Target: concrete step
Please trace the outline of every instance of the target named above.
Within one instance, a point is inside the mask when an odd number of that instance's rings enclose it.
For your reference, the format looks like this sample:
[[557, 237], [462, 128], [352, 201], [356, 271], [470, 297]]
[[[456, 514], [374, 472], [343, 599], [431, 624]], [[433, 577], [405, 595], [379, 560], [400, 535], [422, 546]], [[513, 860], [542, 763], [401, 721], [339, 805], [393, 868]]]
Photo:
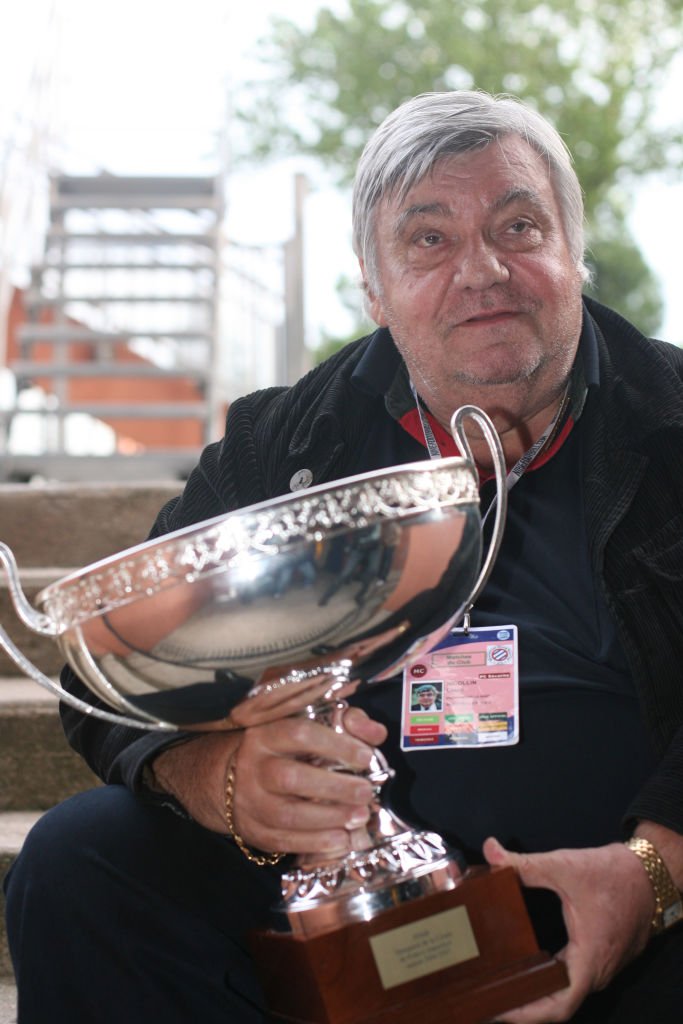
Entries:
[[[138, 481], [147, 485], [150, 480], [163, 479], [175, 479], [174, 494], [182, 490], [182, 482], [198, 462], [201, 452], [199, 445], [181, 448], [150, 448], [144, 451], [126, 454], [119, 452], [108, 455], [69, 455], [62, 452], [5, 454], [0, 462], [0, 486], [13, 482], [32, 480], [37, 477], [77, 484], [117, 480], [130, 482]], [[2, 422], [2, 415], [0, 411], [0, 426]]]
[[[0, 813], [0, 879], [4, 877], [20, 850], [24, 840], [30, 829], [40, 816], [41, 811], [21, 811], [23, 812]], [[11, 1016], [3, 1017], [2, 1013], [11, 1009], [12, 1005], [11, 981], [13, 973], [8, 949], [5, 929], [4, 896], [0, 885], [0, 983], [6, 982], [8, 990], [3, 993], [4, 1004], [0, 1000], [0, 1024], [13, 1020]]]
[[[22, 589], [33, 607], [36, 594], [45, 586], [69, 573], [72, 566], [80, 568], [143, 541], [161, 506], [181, 489], [178, 481], [145, 482], [122, 484], [58, 484], [34, 485], [0, 484], [0, 539], [11, 547], [19, 566]], [[6, 873], [17, 854], [30, 827], [45, 809], [99, 782], [67, 744], [59, 719], [57, 698], [23, 675], [10, 659], [0, 652], [0, 879]], [[25, 656], [53, 679], [59, 671], [63, 660], [54, 641], [43, 638], [21, 624], [10, 601], [6, 579], [0, 569], [0, 622]], [[4, 929], [4, 906], [0, 895], [0, 1024], [15, 1024], [16, 1000]]]
[[35, 683], [25, 678], [0, 678], [0, 811], [20, 811], [26, 808], [46, 809], [78, 792], [98, 784], [98, 780], [81, 759], [68, 745], [59, 720], [57, 699]]
[[20, 569], [54, 566], [75, 566], [79, 568], [145, 540], [161, 506], [182, 489], [177, 480], [156, 482], [117, 484], [46, 484], [40, 485], [0, 484], [0, 539], [12, 549]]
[[4, 981], [0, 978], [0, 1024], [16, 1024], [17, 1020], [17, 1007], [16, 990], [12, 981], [8, 979]]
[[[176, 481], [154, 483], [116, 485], [98, 484], [0, 485], [0, 539], [11, 548], [18, 565], [21, 586], [30, 604], [35, 607], [35, 597], [45, 586], [82, 567], [144, 541], [161, 506], [180, 489]], [[42, 671], [49, 675], [58, 674], [64, 661], [54, 640], [38, 635], [20, 622], [11, 600], [6, 575], [0, 567], [0, 623], [21, 652]], [[6, 654], [0, 650], [0, 674], [16, 675], [17, 668]]]

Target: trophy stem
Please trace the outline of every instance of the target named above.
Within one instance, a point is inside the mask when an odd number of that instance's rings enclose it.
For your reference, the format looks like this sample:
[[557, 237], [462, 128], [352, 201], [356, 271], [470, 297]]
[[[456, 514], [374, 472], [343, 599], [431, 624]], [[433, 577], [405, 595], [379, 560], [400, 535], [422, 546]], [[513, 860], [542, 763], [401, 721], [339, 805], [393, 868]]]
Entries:
[[[350, 832], [350, 852], [342, 857], [332, 859], [300, 854], [293, 868], [282, 875], [282, 903], [279, 909], [286, 913], [291, 930], [296, 935], [317, 935], [357, 920], [368, 920], [380, 911], [417, 897], [452, 889], [464, 872], [438, 833], [422, 830], [415, 831], [382, 803], [382, 787], [394, 774], [381, 751], [375, 749], [368, 769], [361, 774], [372, 782], [373, 790], [368, 821], [365, 825]], [[348, 706], [347, 701], [339, 700], [309, 706], [304, 713], [309, 717], [338, 731], [344, 731], [343, 719]], [[330, 771], [347, 771], [342, 765], [325, 763]]]

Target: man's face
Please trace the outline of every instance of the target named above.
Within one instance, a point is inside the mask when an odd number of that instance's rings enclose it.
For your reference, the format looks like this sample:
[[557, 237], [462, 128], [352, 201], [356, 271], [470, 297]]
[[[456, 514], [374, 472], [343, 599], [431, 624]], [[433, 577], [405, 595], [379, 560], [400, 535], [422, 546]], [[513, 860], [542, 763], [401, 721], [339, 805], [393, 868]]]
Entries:
[[498, 402], [513, 409], [520, 396], [542, 398], [562, 385], [572, 364], [581, 328], [581, 277], [574, 258], [570, 255], [557, 201], [543, 159], [517, 135], [510, 135], [481, 149], [443, 160], [399, 202], [395, 197], [378, 203], [375, 224], [378, 288], [369, 292], [371, 314], [379, 325], [389, 327], [416, 386], [434, 413], [446, 424], [456, 405], [475, 400], [494, 411]]
[[418, 701], [423, 707], [427, 707], [431, 706], [434, 701], [437, 693], [433, 690], [427, 690], [425, 691], [420, 691], [418, 694]]

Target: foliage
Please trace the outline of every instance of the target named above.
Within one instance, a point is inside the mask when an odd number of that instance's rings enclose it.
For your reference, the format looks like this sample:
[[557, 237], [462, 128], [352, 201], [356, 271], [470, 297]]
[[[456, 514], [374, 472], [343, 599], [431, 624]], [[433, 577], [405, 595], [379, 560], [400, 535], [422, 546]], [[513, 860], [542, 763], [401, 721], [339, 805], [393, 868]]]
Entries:
[[[283, 18], [274, 19], [271, 36], [263, 43], [263, 60], [270, 72], [262, 82], [251, 83], [248, 95], [239, 104], [239, 115], [247, 122], [251, 156], [288, 153], [311, 154], [333, 169], [341, 183], [349, 183], [362, 147], [374, 128], [400, 101], [424, 91], [474, 87], [523, 97], [546, 115], [568, 141], [586, 194], [586, 208], [600, 289], [616, 294], [618, 282], [608, 282], [610, 268], [617, 268], [629, 284], [629, 295], [642, 292], [644, 305], [630, 302], [630, 315], [644, 328], [659, 316], [651, 276], [625, 226], [623, 197], [639, 177], [666, 167], [683, 167], [683, 134], [653, 123], [654, 104], [674, 55], [683, 47], [683, 0], [348, 0], [346, 11], [319, 10], [314, 26], [309, 31]], [[630, 291], [631, 284], [640, 280], [643, 288]], [[601, 227], [608, 227], [603, 250]]]
[[597, 225], [594, 231], [589, 230], [586, 262], [592, 272], [593, 283], [585, 287], [584, 291], [606, 305], [617, 310], [649, 336], [657, 334], [661, 321], [662, 302], [659, 286], [623, 221], [613, 210], [598, 211], [596, 215]]
[[371, 333], [376, 329], [376, 325], [370, 319], [365, 310], [364, 295], [360, 282], [360, 273], [357, 280], [352, 279], [346, 275], [342, 275], [337, 279], [336, 288], [340, 302], [350, 315], [350, 319], [353, 325], [351, 330], [343, 335], [330, 335], [324, 332], [314, 350], [314, 358], [316, 363], [321, 362], [336, 352], [347, 343], [358, 338]]

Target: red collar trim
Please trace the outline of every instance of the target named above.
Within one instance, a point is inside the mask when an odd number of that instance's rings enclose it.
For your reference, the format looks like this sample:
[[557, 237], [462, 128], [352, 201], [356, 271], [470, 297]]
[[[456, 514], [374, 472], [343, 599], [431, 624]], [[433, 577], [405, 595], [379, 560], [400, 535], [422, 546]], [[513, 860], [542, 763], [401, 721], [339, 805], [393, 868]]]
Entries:
[[[550, 445], [542, 451], [526, 470], [528, 472], [534, 471], [548, 462], [560, 449], [569, 435], [574, 425], [574, 418], [570, 415]], [[452, 436], [433, 416], [429, 411], [425, 410], [425, 414], [428, 419], [442, 455], [446, 457], [461, 455], [459, 450]], [[426, 448], [427, 446], [418, 411], [414, 406], [400, 418], [399, 422], [401, 427]], [[493, 473], [481, 477], [481, 484], [493, 478]]]
[[[451, 434], [435, 419], [431, 413], [425, 410], [425, 414], [430, 424], [441, 454], [445, 457], [455, 456], [461, 454]], [[399, 423], [408, 433], [426, 448], [426, 441], [418, 409], [414, 406], [400, 418]]]

